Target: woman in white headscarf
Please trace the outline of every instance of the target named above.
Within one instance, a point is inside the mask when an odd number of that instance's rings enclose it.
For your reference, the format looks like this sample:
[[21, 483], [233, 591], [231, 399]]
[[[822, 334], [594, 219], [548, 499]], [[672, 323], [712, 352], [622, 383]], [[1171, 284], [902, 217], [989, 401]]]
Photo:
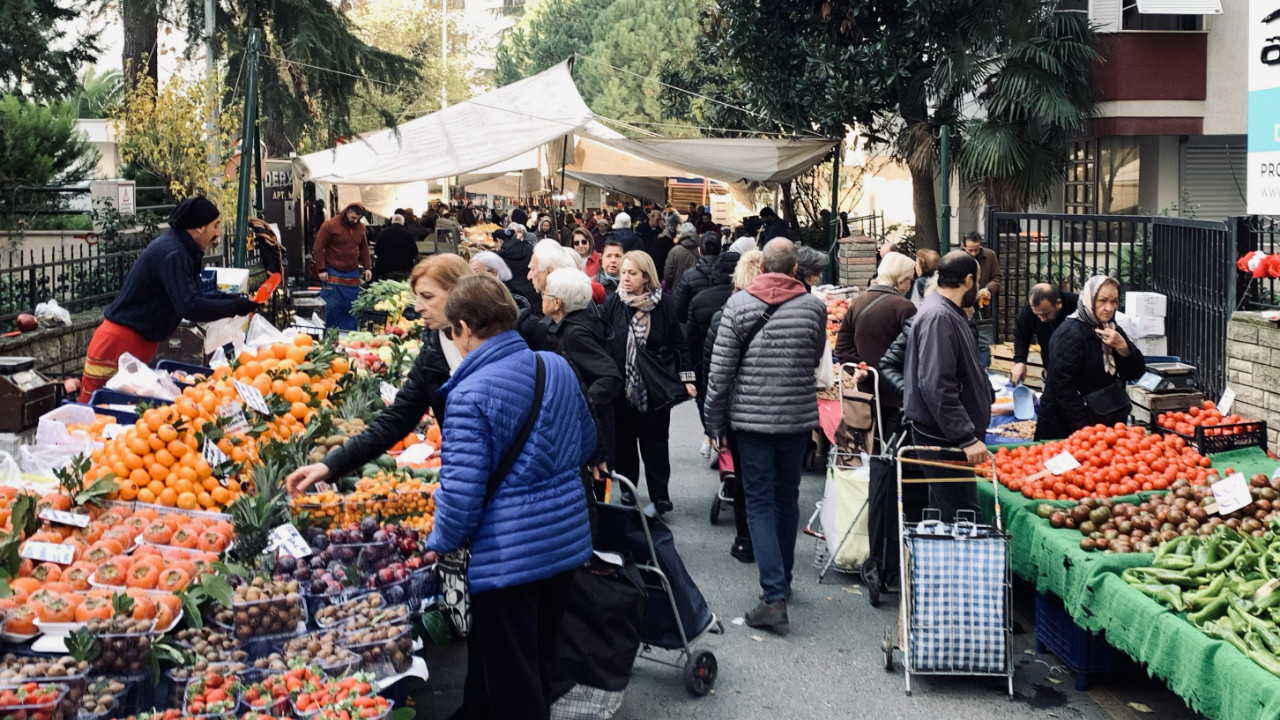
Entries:
[[1044, 391], [1038, 413], [1036, 440], [1063, 438], [1082, 428], [1099, 423], [1109, 425], [1126, 420], [1130, 410], [1124, 382], [1139, 379], [1145, 370], [1145, 361], [1141, 352], [1114, 321], [1119, 303], [1120, 285], [1116, 279], [1105, 276], [1094, 276], [1088, 280], [1080, 295], [1078, 309], [1053, 333], [1048, 350], [1044, 355], [1047, 364]]

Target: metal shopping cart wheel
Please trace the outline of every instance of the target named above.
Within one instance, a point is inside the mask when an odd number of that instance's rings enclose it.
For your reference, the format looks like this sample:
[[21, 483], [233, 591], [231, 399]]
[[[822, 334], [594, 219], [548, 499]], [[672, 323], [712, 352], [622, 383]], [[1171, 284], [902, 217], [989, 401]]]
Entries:
[[713, 653], [709, 651], [702, 651], [690, 656], [684, 666], [683, 678], [686, 689], [695, 696], [705, 696], [712, 690], [718, 671], [717, 661]]
[[868, 557], [861, 565], [860, 575], [864, 583], [867, 585], [869, 602], [872, 607], [878, 607], [881, 602], [882, 581], [880, 568], [877, 562], [872, 558]]
[[713, 499], [709, 515], [710, 524], [717, 525], [721, 514], [721, 501], [718, 494]]

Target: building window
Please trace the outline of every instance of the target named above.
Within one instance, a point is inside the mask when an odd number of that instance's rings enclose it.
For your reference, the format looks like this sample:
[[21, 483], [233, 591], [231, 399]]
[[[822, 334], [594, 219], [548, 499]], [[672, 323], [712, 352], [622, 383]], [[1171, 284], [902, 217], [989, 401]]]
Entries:
[[1122, 13], [1122, 30], [1160, 31], [1196, 31], [1203, 30], [1203, 16], [1194, 14], [1178, 15], [1141, 13], [1133, 0], [1124, 0], [1125, 4]]
[[1115, 215], [1134, 214], [1139, 213], [1140, 149], [1137, 137], [1104, 137], [1097, 141], [1098, 179], [1096, 194], [1099, 214]]
[[1064, 211], [1069, 214], [1092, 214], [1096, 212], [1095, 193], [1095, 156], [1094, 147], [1097, 142], [1089, 138], [1071, 142], [1071, 151], [1064, 191]]

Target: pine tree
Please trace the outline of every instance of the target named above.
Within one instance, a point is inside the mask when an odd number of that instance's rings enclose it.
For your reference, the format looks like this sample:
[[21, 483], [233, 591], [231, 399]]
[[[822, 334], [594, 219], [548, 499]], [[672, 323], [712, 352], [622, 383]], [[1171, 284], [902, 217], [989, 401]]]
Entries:
[[82, 64], [95, 61], [98, 50], [98, 33], [94, 32], [75, 38], [68, 37], [67, 24], [81, 15], [83, 5], [74, 0], [0, 0], [0, 27], [4, 28], [4, 38], [0, 45], [0, 92], [13, 93], [21, 97], [31, 96], [44, 99], [60, 97], [74, 92], [77, 82], [77, 72]]
[[0, 198], [8, 199], [10, 188], [17, 185], [40, 186], [78, 182], [91, 176], [99, 156], [76, 126], [76, 105], [71, 102], [38, 103], [21, 98], [15, 94], [0, 96]]

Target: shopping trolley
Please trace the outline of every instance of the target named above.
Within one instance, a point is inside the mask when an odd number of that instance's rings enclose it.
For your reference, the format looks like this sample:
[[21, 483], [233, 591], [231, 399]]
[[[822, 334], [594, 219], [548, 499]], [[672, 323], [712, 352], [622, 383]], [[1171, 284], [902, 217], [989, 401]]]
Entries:
[[[648, 596], [640, 634], [641, 646], [638, 657], [683, 670], [684, 685], [691, 694], [704, 697], [712, 690], [718, 673], [718, 665], [714, 654], [707, 650], [695, 651], [691, 645], [705, 633], [723, 634], [723, 625], [711, 611], [705, 599], [690, 576], [675, 548], [671, 531], [656, 514], [648, 516], [643, 508], [602, 503], [597, 509], [598, 535], [597, 550], [631, 555], [644, 581]], [[680, 652], [680, 662], [670, 662], [654, 655], [654, 648]], [[610, 476], [623, 489], [635, 495], [635, 487], [629, 479], [615, 472]]]
[[710, 524], [717, 525], [722, 511], [725, 506], [732, 508], [734, 503], [733, 496], [735, 483], [740, 482], [730, 449], [726, 443], [717, 450], [717, 466], [719, 474], [719, 486], [710, 509], [709, 518]]
[[[1007, 560], [1008, 540], [1003, 533], [998, 485], [993, 468], [992, 482], [996, 485], [994, 527], [979, 525], [973, 512], [961, 511], [953, 524], [943, 523], [937, 510], [927, 510], [923, 521], [913, 528], [907, 526], [903, 502], [903, 482], [977, 482], [971, 466], [909, 457], [922, 451], [933, 454], [962, 452], [957, 449], [926, 446], [902, 446], [898, 451], [897, 494], [902, 560], [902, 599], [899, 618], [906, 693], [910, 696], [912, 675], [1006, 676], [1009, 696], [1013, 696], [1013, 659], [1011, 649], [1011, 576]], [[903, 478], [902, 464], [954, 468], [963, 474], [956, 477], [923, 479]], [[893, 669], [894, 629], [886, 628], [883, 646], [886, 670]]]
[[[871, 554], [867, 523], [869, 504], [869, 469], [867, 448], [854, 444], [847, 446], [837, 442], [832, 444], [828, 455], [827, 480], [823, 500], [815, 503], [815, 509], [804, 529], [805, 534], [815, 538], [814, 567], [819, 568], [818, 583], [822, 583], [829, 570], [858, 575], [868, 588], [873, 606], [878, 604], [881, 584], [878, 565]], [[844, 380], [846, 369], [867, 371], [871, 374], [874, 390], [869, 400], [874, 416], [874, 433], [876, 444], [884, 446], [883, 428], [877, 371], [863, 363], [844, 363], [837, 374], [837, 384], [843, 410], [847, 403], [867, 402], [862, 398], [847, 394]]]

